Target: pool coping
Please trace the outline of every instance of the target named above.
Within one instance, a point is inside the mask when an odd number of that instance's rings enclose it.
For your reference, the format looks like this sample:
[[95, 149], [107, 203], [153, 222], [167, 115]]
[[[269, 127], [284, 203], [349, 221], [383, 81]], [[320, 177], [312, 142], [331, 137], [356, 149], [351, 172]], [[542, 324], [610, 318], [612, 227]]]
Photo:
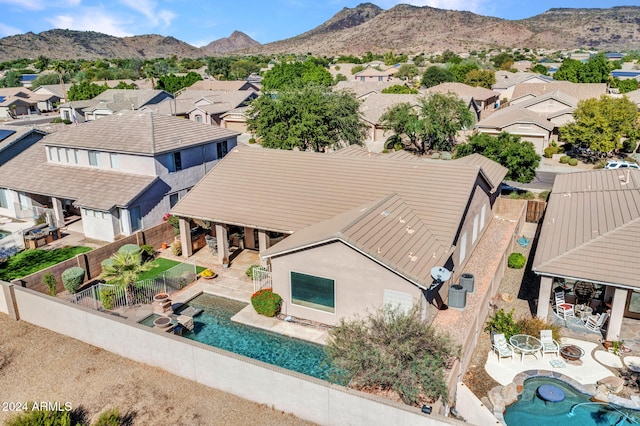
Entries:
[[511, 383], [505, 386], [500, 385], [493, 388], [488, 394], [489, 400], [492, 404], [492, 412], [498, 421], [503, 425], [507, 426], [504, 420], [504, 413], [507, 407], [517, 402], [524, 389], [524, 383], [527, 379], [542, 377], [553, 378], [561, 381], [569, 385], [579, 392], [593, 399], [594, 398], [601, 402], [605, 402], [618, 407], [633, 410], [640, 411], [640, 399], [629, 399], [621, 397], [607, 391], [603, 391], [603, 385], [591, 384], [582, 384], [569, 376], [556, 371], [538, 369], [522, 371], [516, 375]]

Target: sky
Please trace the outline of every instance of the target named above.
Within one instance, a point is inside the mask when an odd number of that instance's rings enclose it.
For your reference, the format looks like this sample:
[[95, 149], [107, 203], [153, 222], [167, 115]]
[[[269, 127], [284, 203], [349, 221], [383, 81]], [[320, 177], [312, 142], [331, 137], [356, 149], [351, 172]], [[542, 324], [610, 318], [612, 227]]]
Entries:
[[[364, 0], [251, 0], [186, 2], [182, 0], [0, 0], [0, 37], [31, 32], [37, 33], [56, 28], [99, 32], [117, 36], [152, 34], [171, 36], [198, 47], [205, 45], [214, 40], [230, 36], [234, 30], [239, 30], [262, 44], [296, 36], [312, 29], [325, 22], [345, 7], [354, 8]], [[523, 19], [542, 13], [553, 7], [586, 8], [631, 5], [640, 6], [640, 0], [410, 0], [406, 1], [384, 0], [370, 1], [384, 9], [389, 9], [400, 3], [456, 10], [467, 10], [481, 15], [498, 17], [506, 19]]]

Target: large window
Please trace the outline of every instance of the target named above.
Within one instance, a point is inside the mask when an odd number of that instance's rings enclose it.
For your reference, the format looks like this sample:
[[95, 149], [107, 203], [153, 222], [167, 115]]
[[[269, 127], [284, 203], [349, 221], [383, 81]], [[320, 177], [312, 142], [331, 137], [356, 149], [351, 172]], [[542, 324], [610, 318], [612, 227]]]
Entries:
[[173, 193], [175, 194], [170, 194], [169, 198], [170, 204], [170, 208], [172, 208], [176, 205], [179, 200], [179, 194], [177, 193]]
[[92, 166], [99, 166], [100, 164], [100, 159], [97, 151], [89, 151], [88, 154], [89, 160], [89, 164]]
[[110, 153], [110, 162], [111, 168], [116, 169], [120, 168], [119, 167], [119, 161], [118, 154], [116, 153]]
[[293, 304], [329, 312], [335, 312], [335, 280], [294, 272], [290, 272], [291, 294], [291, 303]]
[[175, 152], [169, 155], [169, 163], [168, 168], [170, 173], [182, 170], [182, 167], [181, 152]]
[[217, 144], [217, 158], [220, 159], [224, 157], [228, 152], [228, 148], [227, 141], [224, 141]]
[[139, 230], [142, 229], [142, 221], [141, 210], [140, 206], [137, 206], [131, 209], [130, 209], [131, 231], [134, 232]]
[[6, 195], [7, 190], [2, 188], [0, 188], [0, 208], [9, 208]]

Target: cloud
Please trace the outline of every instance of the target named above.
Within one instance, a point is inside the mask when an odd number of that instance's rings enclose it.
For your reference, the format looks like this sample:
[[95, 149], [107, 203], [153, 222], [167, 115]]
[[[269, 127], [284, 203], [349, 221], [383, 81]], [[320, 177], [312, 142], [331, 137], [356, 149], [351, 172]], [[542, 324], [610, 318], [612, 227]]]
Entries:
[[23, 33], [23, 31], [17, 28], [16, 28], [0, 23], [0, 36], [4, 37]]
[[120, 37], [129, 36], [134, 35], [123, 28], [127, 23], [106, 12], [102, 6], [95, 8], [85, 8], [76, 13], [71, 13], [55, 16], [46, 20], [57, 28], [83, 31], [94, 31]]
[[144, 15], [150, 22], [152, 26], [156, 26], [162, 23], [165, 28], [169, 26], [171, 22], [177, 15], [172, 11], [164, 9], [156, 11], [157, 6], [157, 2], [150, 0], [120, 0], [121, 3], [130, 8]]

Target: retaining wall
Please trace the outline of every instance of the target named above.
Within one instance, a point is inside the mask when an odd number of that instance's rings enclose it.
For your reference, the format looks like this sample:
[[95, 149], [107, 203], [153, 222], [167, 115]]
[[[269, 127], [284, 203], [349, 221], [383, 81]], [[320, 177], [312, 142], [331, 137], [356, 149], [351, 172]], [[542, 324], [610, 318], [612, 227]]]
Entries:
[[27, 288], [18, 287], [5, 283], [0, 283], [3, 288], [13, 287], [15, 303], [21, 320], [85, 342], [130, 359], [152, 366], [161, 368], [171, 373], [295, 415], [301, 418], [325, 425], [390, 425], [463, 425], [459, 421], [434, 414], [425, 416], [420, 410], [293, 372], [199, 343], [162, 332], [118, 318], [50, 297]]

